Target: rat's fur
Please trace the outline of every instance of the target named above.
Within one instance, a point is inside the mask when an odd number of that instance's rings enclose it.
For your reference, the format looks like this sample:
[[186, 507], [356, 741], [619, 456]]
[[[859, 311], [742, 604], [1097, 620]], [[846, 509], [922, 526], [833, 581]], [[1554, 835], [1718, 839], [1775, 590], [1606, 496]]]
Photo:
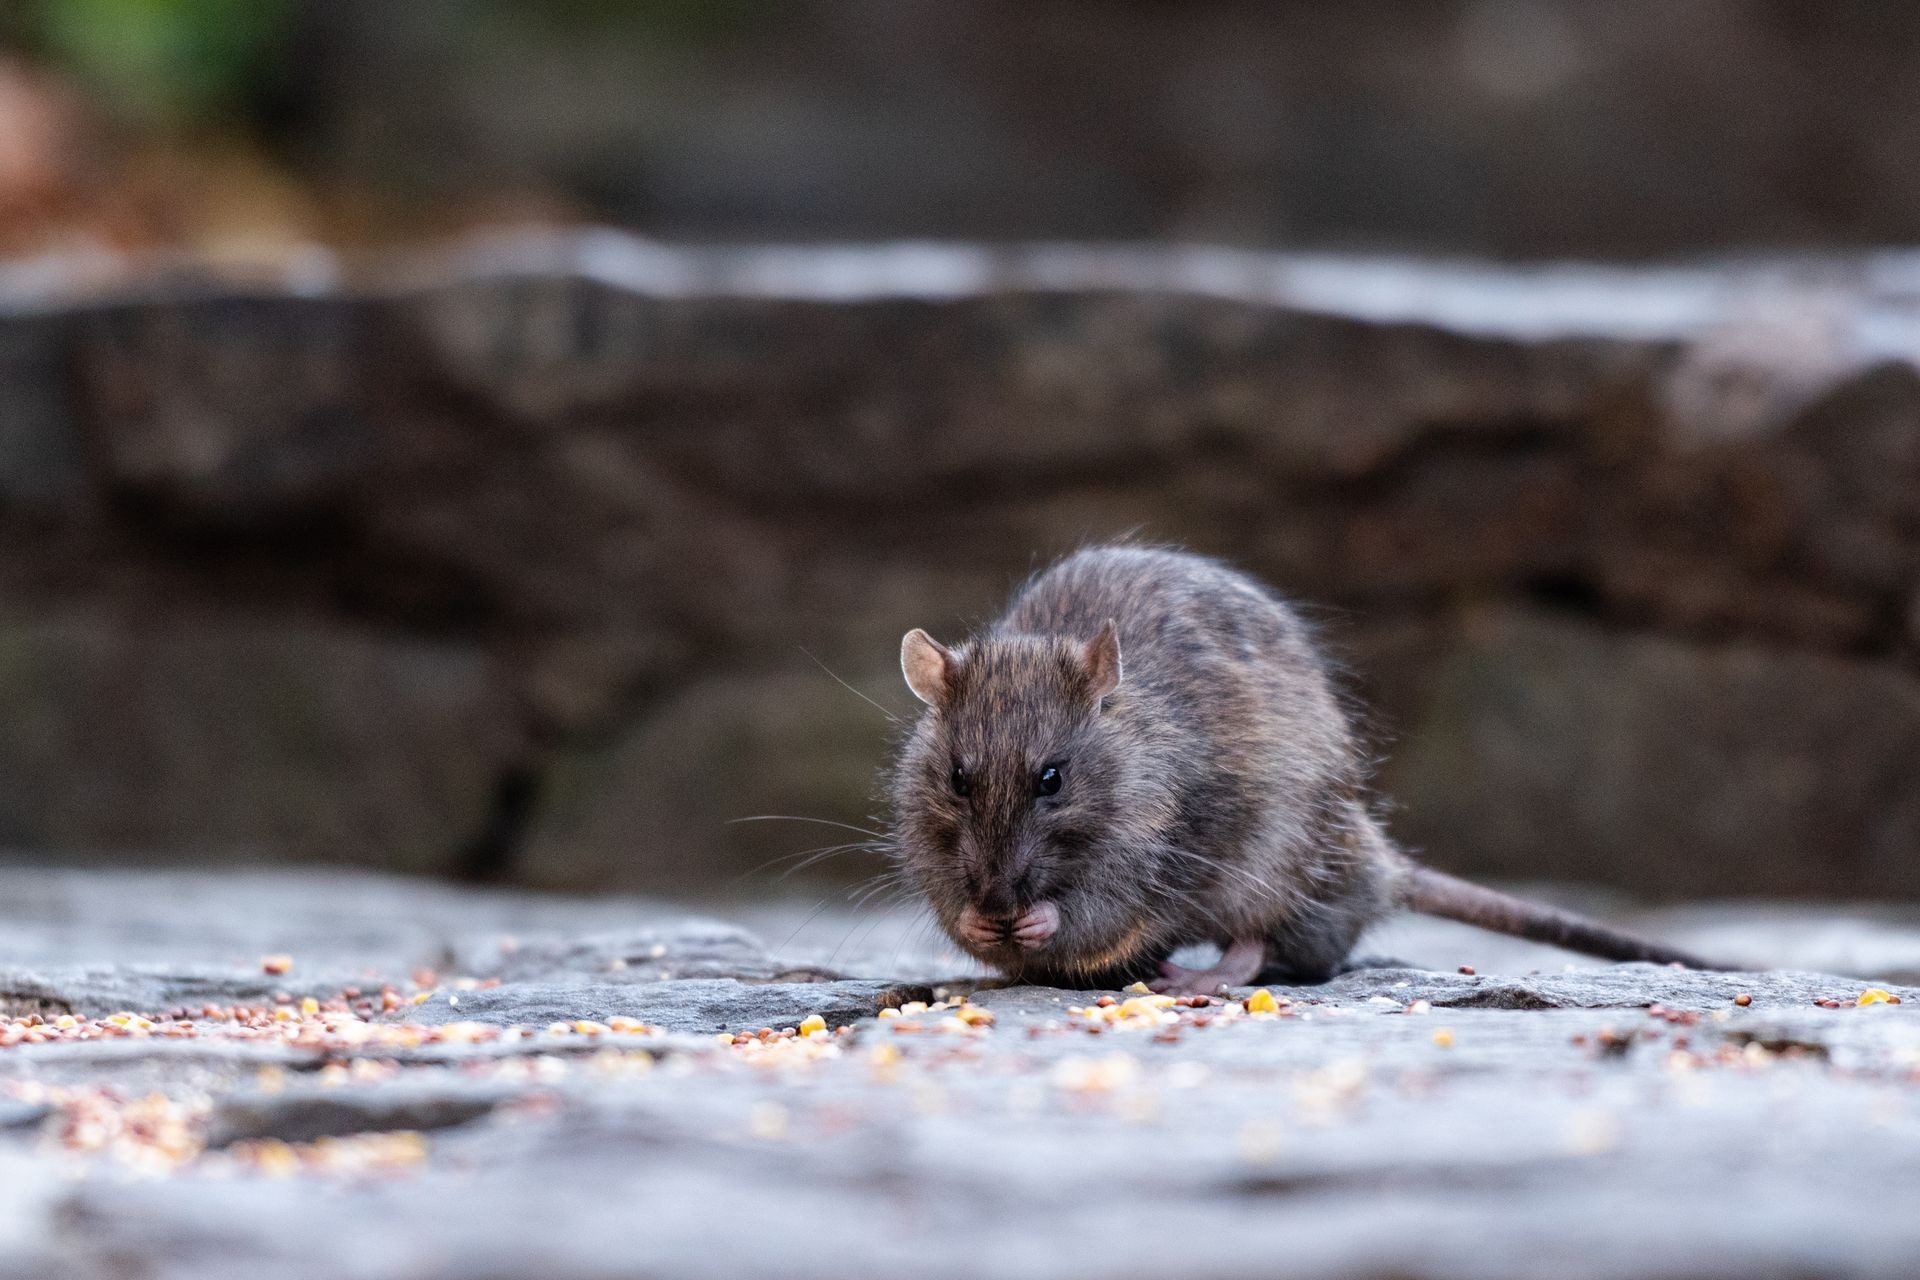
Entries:
[[[1415, 866], [1391, 844], [1367, 806], [1365, 760], [1325, 664], [1293, 609], [1250, 578], [1213, 561], [1177, 551], [1124, 546], [1081, 550], [1027, 582], [998, 622], [951, 651], [914, 631], [902, 650], [909, 682], [929, 705], [902, 748], [891, 783], [895, 854], [947, 933], [978, 959], [1023, 979], [1083, 986], [1150, 976], [1177, 947], [1263, 940], [1265, 978], [1320, 981], [1336, 973], [1362, 931], [1399, 905], [1622, 958], [1688, 958]], [[1047, 764], [1059, 764], [1064, 780], [1055, 796], [1036, 795], [1035, 778]], [[1020, 942], [1038, 905], [1047, 907], [1044, 943]], [[963, 769], [969, 795], [955, 794], [954, 769]]]

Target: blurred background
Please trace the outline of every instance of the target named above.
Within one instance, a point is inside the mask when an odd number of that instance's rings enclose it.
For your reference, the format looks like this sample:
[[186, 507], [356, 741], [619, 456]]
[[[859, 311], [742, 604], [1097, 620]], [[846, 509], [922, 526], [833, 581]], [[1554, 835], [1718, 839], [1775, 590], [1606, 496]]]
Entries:
[[[1367, 705], [1396, 832], [1439, 864], [1474, 875], [1590, 881], [1645, 896], [1920, 897], [1920, 312], [1920, 8], [1900, 2], [1454, 0], [1416, 5], [655, 0], [12, 0], [0, 14], [0, 837], [10, 857], [185, 864], [304, 860], [569, 889], [754, 892], [833, 827], [729, 821], [772, 813], [873, 826], [876, 781], [908, 699], [894, 663], [905, 628], [957, 638], [1038, 563], [1084, 542], [1131, 533], [1227, 556], [1306, 600]], [[857, 880], [878, 868], [857, 849], [804, 875]]]

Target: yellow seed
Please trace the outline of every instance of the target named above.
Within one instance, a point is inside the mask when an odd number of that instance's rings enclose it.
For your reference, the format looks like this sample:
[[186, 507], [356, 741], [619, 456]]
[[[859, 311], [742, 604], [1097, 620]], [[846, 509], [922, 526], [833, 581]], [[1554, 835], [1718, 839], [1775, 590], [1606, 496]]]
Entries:
[[1143, 982], [1137, 981], [1124, 989], [1128, 992], [1141, 995], [1150, 994], [1150, 988]]
[[313, 997], [309, 996], [302, 999], [301, 1004], [301, 1012], [308, 1017], [316, 1016], [320, 1011], [319, 1002]]
[[1278, 1004], [1275, 998], [1269, 990], [1262, 988], [1252, 993], [1247, 999], [1244, 1005], [1249, 1013], [1266, 1013], [1277, 1012]]
[[79, 1025], [78, 1019], [68, 1013], [57, 1018], [53, 1024], [57, 1029], [66, 1030], [74, 1029]]
[[880, 1019], [889, 1019], [901, 1017], [901, 1013], [898, 1008], [890, 1007], [880, 1008], [878, 1015]]
[[1892, 1003], [1893, 998], [1890, 992], [1880, 988], [1869, 988], [1859, 996], [1857, 1002], [1857, 1006]]
[[1434, 1045], [1443, 1048], [1451, 1048], [1455, 1042], [1454, 1034], [1450, 1029], [1442, 1028], [1434, 1032], [1432, 1038]]
[[988, 1010], [972, 1005], [962, 1005], [955, 1015], [960, 1021], [969, 1026], [991, 1026], [995, 1020], [994, 1015]]
[[252, 1149], [257, 1166], [263, 1173], [273, 1177], [287, 1177], [299, 1170], [299, 1158], [293, 1148], [284, 1142], [276, 1139], [266, 1139]]
[[816, 1032], [824, 1032], [828, 1027], [822, 1015], [815, 1014], [809, 1016], [800, 1023], [797, 1029], [800, 1035], [810, 1035]]
[[415, 1005], [419, 1005], [424, 1003], [432, 997], [432, 991], [425, 991], [414, 995], [411, 999], [411, 1003]]
[[926, 1013], [929, 1009], [925, 1001], [910, 1001], [900, 1007], [900, 1014], [911, 1016]]

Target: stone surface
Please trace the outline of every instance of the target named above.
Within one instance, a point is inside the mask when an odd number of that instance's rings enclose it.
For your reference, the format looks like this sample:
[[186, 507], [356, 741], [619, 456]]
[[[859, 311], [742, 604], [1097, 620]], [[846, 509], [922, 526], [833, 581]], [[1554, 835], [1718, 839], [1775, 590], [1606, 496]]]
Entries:
[[476, 28], [453, 0], [421, 0], [402, 22], [387, 5], [337, 2], [303, 20], [297, 65], [279, 69], [302, 107], [282, 124], [295, 151], [324, 173], [470, 210], [496, 208], [516, 185], [596, 218], [704, 239], [974, 236], [990, 239], [1142, 237], [1316, 246], [1416, 245], [1437, 253], [1543, 257], [1696, 254], [1728, 246], [1912, 243], [1920, 232], [1920, 185], [1907, 169], [1915, 134], [1905, 118], [1920, 24], [1905, 5], [1846, 2], [1807, 22], [1798, 7], [1708, 0], [1693, 3], [1445, 0], [1408, 9], [1231, 0], [1198, 10], [1072, 2], [1033, 12], [984, 3], [948, 3], [931, 23], [880, 0], [785, 6], [774, 21], [752, 8], [519, 10]]
[[[29, 906], [27, 928], [0, 938], [0, 969], [82, 970], [97, 993], [158, 991], [132, 967], [198, 968], [210, 1001], [256, 999], [259, 953], [294, 951], [293, 980], [357, 971], [369, 990], [426, 965], [445, 969], [373, 1031], [450, 1031], [455, 1013], [500, 1020], [631, 1016], [685, 1033], [532, 1033], [519, 1039], [311, 1044], [159, 1036], [0, 1047], [0, 1276], [17, 1277], [547, 1277], [782, 1275], [1267, 1276], [1282, 1254], [1288, 1275], [1445, 1277], [1903, 1276], [1920, 1239], [1898, 1196], [1920, 1173], [1920, 991], [1883, 971], [1699, 973], [1642, 965], [1602, 966], [1432, 921], [1398, 921], [1370, 943], [1435, 967], [1361, 969], [1319, 988], [1278, 989], [1280, 1017], [1181, 1009], [1178, 1022], [1100, 1024], [1069, 1012], [1099, 994], [950, 982], [993, 1022], [968, 1029], [947, 1008], [880, 1019], [881, 1005], [936, 994], [886, 963], [926, 972], [953, 961], [909, 922], [769, 901], [716, 904], [704, 915], [636, 899], [552, 899], [344, 874], [43, 872], [0, 870], [0, 894]], [[1725, 904], [1646, 917], [1689, 946], [1714, 936], [1730, 951], [1862, 945], [1837, 909]], [[715, 1042], [713, 1031], [817, 1013], [842, 1031], [748, 1048]], [[1866, 910], [1888, 955], [1920, 948], [1920, 915], [1888, 906]], [[184, 1145], [156, 1167], [148, 1139], [102, 1137], [130, 1116]], [[1855, 1007], [1871, 976], [1904, 1002]], [[660, 979], [656, 963], [698, 976]], [[816, 969], [821, 981], [769, 980]]]
[[931, 989], [923, 985], [882, 981], [830, 980], [807, 983], [742, 982], [731, 978], [609, 983], [582, 976], [572, 981], [516, 981], [497, 988], [440, 995], [404, 1011], [405, 1019], [429, 1025], [457, 1021], [544, 1027], [556, 1022], [629, 1017], [673, 1031], [736, 1032], [796, 1025], [811, 1014], [820, 1014], [830, 1026], [839, 1026], [913, 1000], [931, 1000]]
[[484, 653], [470, 645], [401, 640], [338, 624], [198, 615], [155, 616], [128, 604], [84, 610], [8, 610], [0, 614], [0, 704], [7, 706], [6, 730], [0, 733], [0, 846], [127, 851], [161, 832], [197, 832], [203, 856], [253, 860], [272, 857], [319, 859], [419, 872], [457, 870], [460, 850], [486, 827], [499, 772], [524, 749], [509, 694]]
[[1511, 877], [1537, 873], [1545, 850], [1552, 865], [1607, 867], [1608, 878], [1661, 884], [1692, 898], [1746, 892], [1755, 884], [1785, 893], [1842, 894], [1904, 885], [1920, 845], [1920, 793], [1913, 770], [1920, 759], [1920, 677], [1823, 654], [1735, 645], [1706, 650], [1655, 637], [1614, 635], [1545, 616], [1505, 614], [1469, 618], [1452, 653], [1436, 665], [1421, 717], [1385, 773], [1384, 784], [1404, 809], [1397, 826], [1416, 844], [1445, 844], [1455, 832], [1473, 829], [1481, 863]]
[[[1406, 787], [1399, 822], [1439, 865], [1470, 872], [1608, 880], [1641, 893], [1920, 893], [1912, 738], [1920, 434], [1913, 254], [1630, 268], [1493, 266], [1205, 249], [935, 246], [679, 248], [601, 232], [495, 240], [363, 264], [306, 256], [241, 280], [207, 267], [68, 281], [53, 268], [0, 275], [0, 390], [19, 428], [0, 455], [0, 639], [22, 657], [1, 671], [0, 838], [37, 849], [180, 858], [237, 848], [580, 889], [759, 887], [836, 829], [728, 822], [773, 813], [875, 827], [874, 782], [908, 698], [896, 676], [898, 636], [915, 624], [952, 637], [989, 614], [1037, 559], [1128, 530], [1227, 556], [1314, 605]], [[880, 870], [857, 850], [818, 869]]]

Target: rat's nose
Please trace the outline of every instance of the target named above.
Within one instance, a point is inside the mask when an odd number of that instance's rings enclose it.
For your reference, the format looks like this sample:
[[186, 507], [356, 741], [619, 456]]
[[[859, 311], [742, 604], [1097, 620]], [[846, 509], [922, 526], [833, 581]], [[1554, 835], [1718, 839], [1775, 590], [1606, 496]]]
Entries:
[[1004, 922], [1010, 922], [1022, 913], [1025, 904], [1021, 902], [1015, 886], [1009, 878], [1003, 876], [993, 878], [980, 886], [976, 894], [975, 906], [979, 914], [993, 920]]

